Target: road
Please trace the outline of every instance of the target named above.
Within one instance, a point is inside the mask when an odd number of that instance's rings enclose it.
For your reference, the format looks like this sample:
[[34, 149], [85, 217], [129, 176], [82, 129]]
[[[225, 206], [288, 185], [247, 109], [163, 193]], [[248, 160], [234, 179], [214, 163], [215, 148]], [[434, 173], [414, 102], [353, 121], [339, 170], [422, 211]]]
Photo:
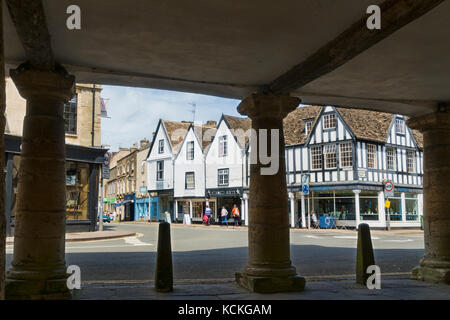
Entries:
[[[158, 224], [122, 224], [114, 223], [105, 226], [105, 230], [123, 230], [136, 232], [140, 236], [119, 239], [71, 243], [66, 243], [66, 265], [78, 265], [81, 269], [82, 281], [139, 280], [154, 280]], [[195, 279], [212, 279], [233, 278], [235, 272], [243, 269], [247, 262], [247, 228], [226, 228], [173, 225], [171, 231], [174, 273], [174, 280]], [[299, 274], [306, 276], [354, 275], [356, 256], [356, 232], [326, 232], [291, 230], [291, 259]], [[423, 234], [378, 234], [374, 232], [372, 238], [376, 263], [381, 267], [381, 273], [408, 272], [417, 265], [424, 253]], [[13, 247], [7, 245], [7, 266], [10, 266]]]

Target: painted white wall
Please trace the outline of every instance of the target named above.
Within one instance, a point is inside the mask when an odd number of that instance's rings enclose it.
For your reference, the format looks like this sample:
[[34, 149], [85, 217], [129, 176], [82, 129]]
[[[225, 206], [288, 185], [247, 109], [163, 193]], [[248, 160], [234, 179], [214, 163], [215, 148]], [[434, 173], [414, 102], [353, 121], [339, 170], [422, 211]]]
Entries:
[[[173, 154], [171, 148], [163, 123], [162, 122], [157, 131], [154, 140], [154, 144], [152, 148], [149, 156], [147, 159], [148, 171], [147, 169], [148, 190], [157, 190], [157, 185], [159, 181], [156, 180], [157, 164], [158, 161], [164, 161], [164, 174], [163, 185], [161, 189], [173, 189]], [[160, 139], [164, 141], [164, 152], [160, 154], [159, 151], [159, 143]]]
[[[192, 127], [191, 127], [188, 132], [176, 157], [174, 163], [174, 197], [205, 197], [205, 165], [203, 151], [195, 134]], [[195, 189], [185, 189], [185, 180], [186, 172], [194, 172], [195, 176]], [[194, 141], [194, 160], [187, 160], [187, 148], [188, 142]]]
[[[206, 156], [206, 188], [221, 188], [226, 186], [218, 186], [218, 169], [222, 169], [229, 168], [229, 183], [227, 187], [242, 187], [244, 182], [243, 179], [243, 173], [246, 174], [243, 165], [245, 162], [245, 154], [243, 149], [239, 145], [235, 139], [231, 131], [226, 124], [225, 121], [221, 121]], [[227, 135], [228, 147], [228, 154], [224, 157], [219, 157], [219, 137]]]

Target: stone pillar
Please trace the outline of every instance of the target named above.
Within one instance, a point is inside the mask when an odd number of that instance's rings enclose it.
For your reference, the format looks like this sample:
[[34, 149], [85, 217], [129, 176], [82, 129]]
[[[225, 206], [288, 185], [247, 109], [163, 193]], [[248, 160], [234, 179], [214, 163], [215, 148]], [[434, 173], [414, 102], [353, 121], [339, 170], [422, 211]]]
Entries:
[[241, 273], [236, 273], [236, 282], [251, 291], [264, 293], [290, 291], [300, 291], [304, 289], [305, 279], [297, 275], [295, 267], [291, 265], [290, 255], [289, 222], [285, 162], [285, 154], [283, 128], [282, 120], [286, 115], [297, 107], [300, 102], [298, 98], [293, 97], [258, 94], [253, 94], [241, 102], [237, 109], [239, 113], [249, 116], [252, 121], [252, 128], [260, 136], [260, 129], [268, 129], [267, 136], [267, 149], [269, 153], [272, 149], [271, 142], [271, 136], [278, 134], [278, 169], [275, 174], [261, 174], [261, 169], [270, 165], [262, 165], [261, 155], [257, 156], [259, 148], [252, 144], [251, 151], [250, 182], [250, 197], [248, 240], [248, 264]]
[[405, 223], [407, 222], [406, 217], [406, 201], [405, 194], [403, 191], [401, 194], [401, 210], [402, 222]]
[[27, 100], [26, 111], [24, 122], [16, 210], [14, 240], [14, 254], [11, 268], [7, 273], [7, 285], [6, 294], [8, 299], [70, 298], [70, 294], [66, 285], [65, 240], [65, 195], [66, 191], [65, 152], [65, 134], [63, 114], [63, 106], [74, 94], [74, 77], [70, 75], [60, 66], [58, 72], [42, 71], [29, 68], [25, 64], [11, 71], [11, 76], [21, 96]]
[[360, 223], [360, 206], [359, 195], [361, 191], [362, 190], [353, 190], [353, 191], [355, 195], [355, 218], [356, 228], [357, 230]]
[[424, 226], [425, 256], [420, 261], [419, 266], [414, 269], [412, 273], [414, 278], [430, 282], [450, 284], [450, 216], [449, 212], [450, 204], [450, 198], [447, 193], [450, 177], [450, 111], [441, 111], [414, 118], [408, 120], [408, 127], [420, 130], [423, 134], [424, 154], [423, 167], [424, 165], [423, 193], [424, 210], [423, 208]]

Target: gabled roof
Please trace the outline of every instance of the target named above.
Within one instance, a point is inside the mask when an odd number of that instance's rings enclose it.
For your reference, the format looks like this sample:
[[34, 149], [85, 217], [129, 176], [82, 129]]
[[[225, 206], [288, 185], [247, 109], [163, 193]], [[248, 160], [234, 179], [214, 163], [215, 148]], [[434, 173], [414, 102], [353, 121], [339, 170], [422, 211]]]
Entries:
[[249, 140], [249, 134], [248, 130], [251, 129], [251, 120], [248, 118], [238, 117], [226, 115], [222, 115], [225, 121], [228, 125], [239, 144], [242, 148], [245, 148]]
[[168, 140], [171, 146], [173, 155], [176, 155], [181, 147], [183, 141], [192, 122], [178, 122], [174, 121], [162, 120], [162, 122], [167, 134]]
[[317, 106], [301, 106], [291, 112], [284, 118], [283, 123], [284, 134], [285, 140], [285, 144], [288, 145], [304, 144], [307, 140], [312, 131], [312, 130], [305, 136], [305, 120], [312, 119], [313, 121], [313, 127], [317, 120], [320, 113], [323, 107]]

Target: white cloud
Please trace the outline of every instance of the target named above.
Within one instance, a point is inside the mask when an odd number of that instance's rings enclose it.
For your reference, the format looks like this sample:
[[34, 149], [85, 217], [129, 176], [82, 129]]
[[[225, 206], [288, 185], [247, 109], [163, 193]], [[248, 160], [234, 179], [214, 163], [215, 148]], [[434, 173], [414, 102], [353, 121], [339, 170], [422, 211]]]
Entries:
[[218, 121], [222, 113], [232, 115], [239, 116], [236, 109], [240, 101], [236, 100], [196, 94], [170, 91], [114, 86], [107, 86], [103, 86], [102, 97], [108, 99], [107, 104], [108, 116], [111, 118], [102, 118], [101, 122], [102, 136], [102, 145], [109, 145], [112, 151], [116, 151], [120, 147], [129, 147], [134, 143], [144, 138], [151, 139], [153, 133], [156, 129], [157, 123], [160, 118], [167, 120], [178, 121], [192, 121], [193, 116], [191, 103], [196, 103], [196, 110], [195, 121], [200, 122], [205, 122], [208, 120], [213, 120]]

